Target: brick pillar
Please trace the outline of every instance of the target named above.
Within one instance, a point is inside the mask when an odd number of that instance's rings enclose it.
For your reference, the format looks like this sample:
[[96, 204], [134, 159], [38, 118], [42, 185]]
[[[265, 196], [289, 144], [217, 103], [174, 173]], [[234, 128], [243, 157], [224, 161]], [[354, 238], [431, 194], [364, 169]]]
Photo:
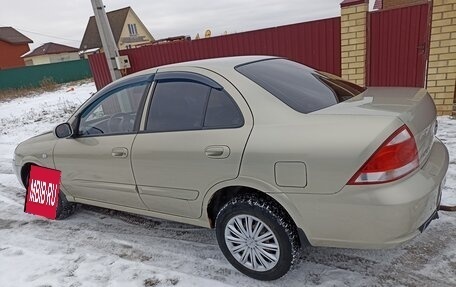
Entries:
[[453, 104], [455, 96], [456, 74], [456, 0], [434, 0], [432, 10], [432, 21], [431, 36], [427, 82], [427, 89], [434, 99], [437, 109], [439, 115], [451, 115], [453, 110]]
[[342, 77], [355, 83], [362, 86], [366, 86], [366, 60], [367, 26], [368, 0], [344, 0], [341, 4], [341, 59]]

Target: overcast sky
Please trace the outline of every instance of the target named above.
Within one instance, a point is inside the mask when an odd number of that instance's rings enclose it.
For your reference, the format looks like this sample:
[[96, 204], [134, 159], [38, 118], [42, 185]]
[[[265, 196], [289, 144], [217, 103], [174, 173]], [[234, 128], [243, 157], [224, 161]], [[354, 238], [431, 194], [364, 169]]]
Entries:
[[[130, 5], [156, 39], [182, 35], [190, 35], [193, 39], [198, 32], [203, 37], [205, 29], [210, 29], [213, 35], [219, 35], [226, 31], [230, 33], [247, 31], [251, 30], [338, 16], [340, 15], [340, 0], [217, 0], [166, 0], [158, 1], [136, 0], [103, 0], [107, 11], [116, 10]], [[1, 5], [0, 14], [0, 26], [12, 26], [35, 42], [31, 45], [32, 49], [47, 42], [54, 42], [72, 46], [79, 48], [89, 17], [93, 15], [91, 0], [0, 0]]]

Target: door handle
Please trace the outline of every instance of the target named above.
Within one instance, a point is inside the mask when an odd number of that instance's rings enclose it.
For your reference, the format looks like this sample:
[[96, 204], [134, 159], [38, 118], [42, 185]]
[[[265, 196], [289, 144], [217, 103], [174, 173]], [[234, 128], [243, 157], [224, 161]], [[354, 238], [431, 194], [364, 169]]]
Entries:
[[112, 153], [111, 153], [113, 157], [124, 158], [126, 158], [128, 155], [128, 149], [123, 147], [117, 147], [112, 149]]
[[228, 146], [209, 146], [205, 149], [205, 153], [208, 158], [221, 159], [227, 158], [230, 154], [230, 150]]

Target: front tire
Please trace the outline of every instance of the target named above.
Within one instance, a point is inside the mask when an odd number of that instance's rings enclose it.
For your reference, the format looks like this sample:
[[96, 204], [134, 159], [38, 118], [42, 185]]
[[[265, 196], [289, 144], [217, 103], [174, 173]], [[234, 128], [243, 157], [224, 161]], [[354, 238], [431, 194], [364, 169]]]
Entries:
[[[59, 199], [58, 204], [56, 210], [56, 220], [61, 220], [65, 219], [71, 215], [75, 212], [77, 208], [77, 204], [72, 202], [69, 202], [66, 198], [65, 194], [61, 191], [59, 191]], [[26, 174], [24, 185], [27, 191], [28, 188], [29, 178], [30, 175], [29, 170]]]
[[298, 238], [295, 226], [281, 207], [267, 200], [251, 195], [249, 196], [237, 197], [228, 202], [219, 212], [216, 219], [216, 230], [217, 240], [222, 251], [229, 262], [238, 270], [248, 276], [260, 280], [268, 281], [278, 279], [287, 273], [293, 264], [299, 247]]
[[70, 202], [67, 200], [65, 195], [61, 190], [59, 193], [59, 200], [56, 211], [56, 220], [61, 220], [65, 219], [70, 216], [76, 211], [77, 205], [76, 203]]

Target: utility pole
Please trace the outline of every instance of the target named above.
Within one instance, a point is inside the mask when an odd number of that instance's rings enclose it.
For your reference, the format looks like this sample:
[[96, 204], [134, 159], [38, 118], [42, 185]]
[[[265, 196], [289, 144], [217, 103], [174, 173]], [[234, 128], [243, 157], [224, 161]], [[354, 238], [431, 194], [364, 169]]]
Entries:
[[96, 22], [104, 51], [108, 65], [112, 80], [113, 81], [122, 77], [120, 72], [117, 68], [117, 65], [115, 60], [119, 55], [118, 51], [106, 13], [102, 0], [91, 0]]

